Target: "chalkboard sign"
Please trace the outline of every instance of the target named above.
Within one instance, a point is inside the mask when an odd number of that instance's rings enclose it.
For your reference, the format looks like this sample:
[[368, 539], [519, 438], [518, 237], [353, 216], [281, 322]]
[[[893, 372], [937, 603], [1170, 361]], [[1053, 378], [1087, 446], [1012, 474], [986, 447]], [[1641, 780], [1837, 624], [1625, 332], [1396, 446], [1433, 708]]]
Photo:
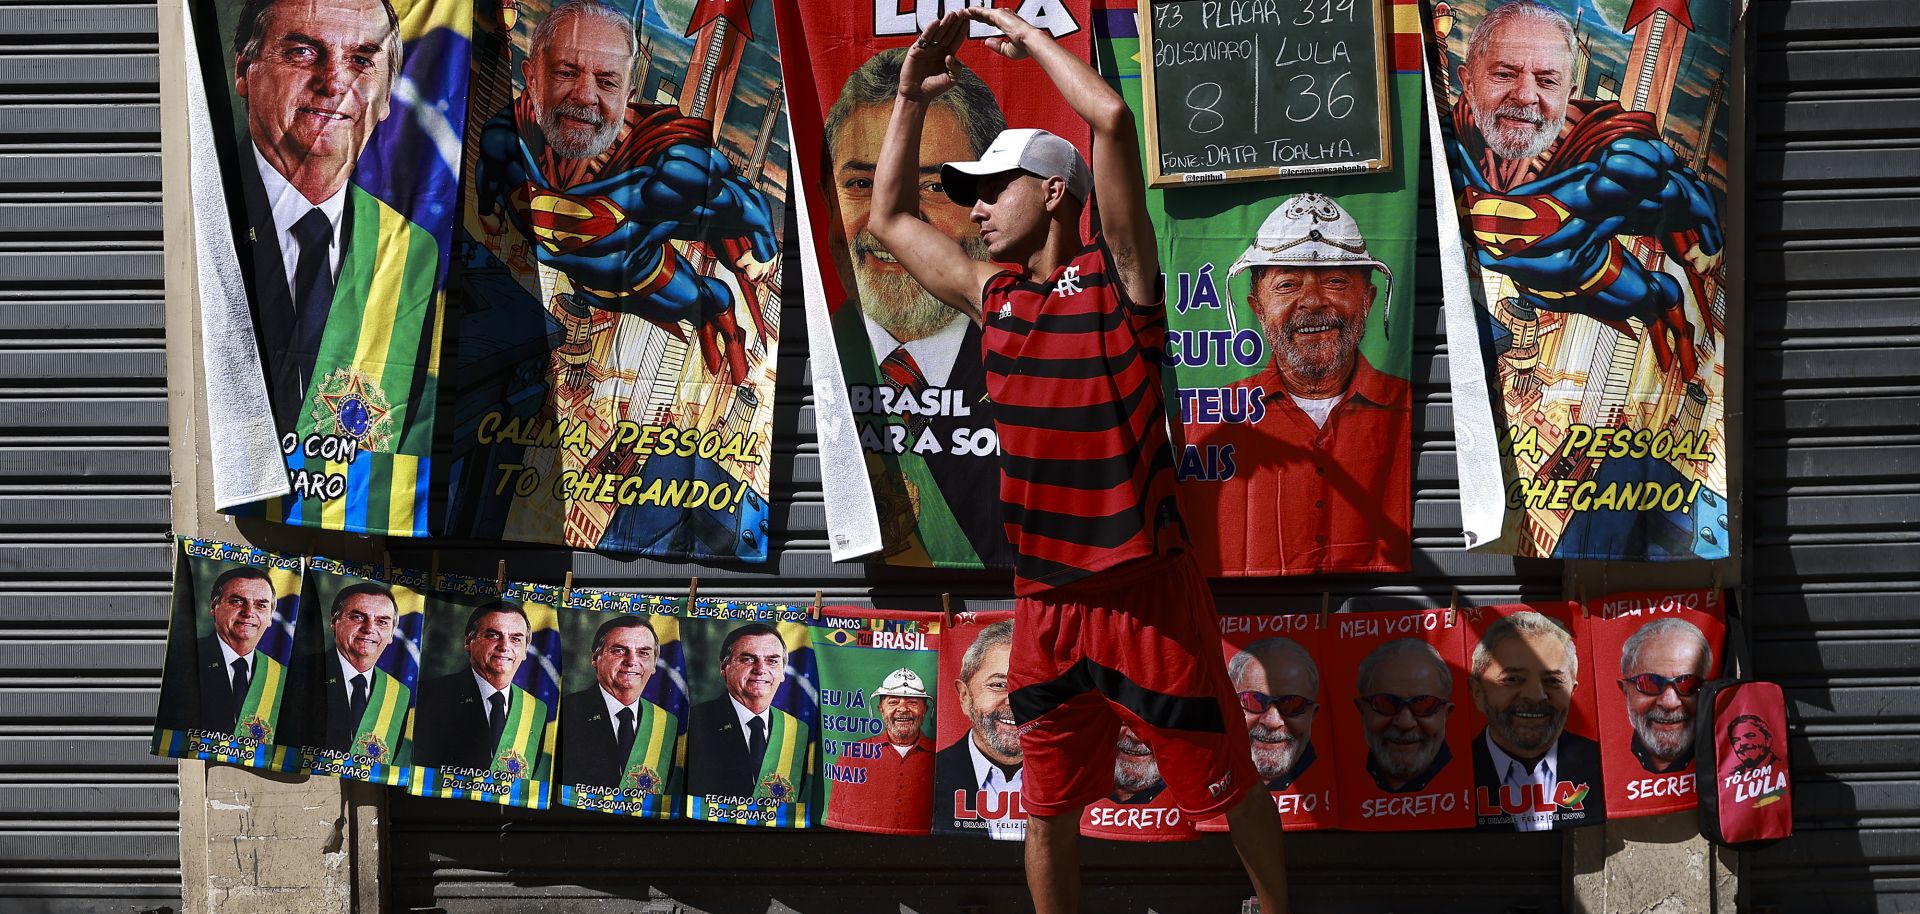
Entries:
[[1391, 169], [1388, 93], [1386, 0], [1139, 0], [1149, 182], [1155, 187], [1378, 171]]

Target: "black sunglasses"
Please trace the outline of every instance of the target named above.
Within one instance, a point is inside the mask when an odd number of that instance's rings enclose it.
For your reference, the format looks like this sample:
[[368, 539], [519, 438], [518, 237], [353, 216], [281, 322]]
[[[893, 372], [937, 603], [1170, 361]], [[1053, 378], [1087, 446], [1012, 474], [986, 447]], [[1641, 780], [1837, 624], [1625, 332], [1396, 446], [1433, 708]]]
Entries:
[[1362, 696], [1358, 700], [1376, 713], [1385, 716], [1396, 716], [1402, 708], [1409, 709], [1415, 717], [1426, 718], [1451, 705], [1450, 701], [1442, 697], [1431, 695], [1402, 696], [1389, 693], [1376, 693]]
[[1645, 696], [1660, 696], [1670, 685], [1674, 690], [1678, 697], [1692, 697], [1698, 692], [1704, 681], [1703, 677], [1693, 674], [1686, 674], [1671, 678], [1652, 673], [1643, 673], [1635, 676], [1622, 678], [1620, 682], [1633, 685], [1634, 690]]
[[1289, 694], [1274, 696], [1260, 691], [1248, 690], [1237, 693], [1238, 703], [1245, 713], [1257, 715], [1263, 714], [1271, 707], [1277, 707], [1282, 716], [1297, 716], [1316, 706], [1316, 702], [1311, 698], [1295, 694]]

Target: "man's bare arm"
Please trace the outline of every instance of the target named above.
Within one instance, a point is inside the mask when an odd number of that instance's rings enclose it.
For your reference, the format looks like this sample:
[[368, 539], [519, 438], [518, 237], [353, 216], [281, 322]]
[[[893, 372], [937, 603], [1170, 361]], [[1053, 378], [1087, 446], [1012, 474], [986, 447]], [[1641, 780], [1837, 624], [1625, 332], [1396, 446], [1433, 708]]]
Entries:
[[987, 39], [989, 48], [1014, 60], [1030, 55], [1055, 84], [1067, 103], [1091, 126], [1093, 137], [1091, 166], [1100, 219], [1100, 229], [1115, 260], [1119, 281], [1131, 300], [1148, 305], [1161, 300], [1160, 267], [1153, 229], [1147, 210], [1144, 179], [1134, 117], [1122, 98], [1087, 64], [1057, 44], [1047, 32], [1032, 26], [1007, 9], [970, 7], [963, 11], [969, 18], [989, 23], [1008, 37]]
[[984, 282], [1000, 268], [973, 260], [956, 241], [920, 218], [918, 192], [919, 153], [925, 118], [933, 100], [956, 84], [951, 70], [959, 65], [953, 56], [965, 37], [968, 24], [964, 16], [949, 13], [931, 26], [908, 52], [902, 66], [901, 85], [876, 168], [874, 198], [868, 228], [916, 281], [937, 299], [978, 322], [981, 318], [981, 293]]

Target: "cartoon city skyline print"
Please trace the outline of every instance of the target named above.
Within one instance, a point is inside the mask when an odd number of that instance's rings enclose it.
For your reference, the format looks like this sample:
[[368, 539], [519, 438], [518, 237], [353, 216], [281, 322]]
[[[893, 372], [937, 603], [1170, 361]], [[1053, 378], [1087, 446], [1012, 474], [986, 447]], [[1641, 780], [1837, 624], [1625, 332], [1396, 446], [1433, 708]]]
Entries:
[[1477, 1], [1434, 5], [1431, 34], [1444, 37], [1443, 65], [1435, 86], [1478, 311], [1498, 382], [1493, 407], [1504, 472], [1506, 523], [1497, 551], [1556, 558], [1663, 560], [1722, 558], [1729, 551], [1724, 392], [1727, 309], [1723, 215], [1727, 191], [1727, 73], [1732, 22], [1726, 5], [1673, 0]]

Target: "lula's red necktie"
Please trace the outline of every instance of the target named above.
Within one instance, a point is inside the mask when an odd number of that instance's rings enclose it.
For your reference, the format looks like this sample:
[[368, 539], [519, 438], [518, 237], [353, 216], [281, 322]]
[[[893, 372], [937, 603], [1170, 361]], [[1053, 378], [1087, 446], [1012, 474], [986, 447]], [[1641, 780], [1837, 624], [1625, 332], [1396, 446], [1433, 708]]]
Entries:
[[[880, 368], [888, 386], [896, 391], [897, 397], [903, 395], [917, 398], [929, 385], [923, 373], [912, 355], [905, 346], [898, 346], [881, 362]], [[930, 420], [929, 416], [916, 412], [905, 417], [910, 430], [916, 437], [922, 432]]]

